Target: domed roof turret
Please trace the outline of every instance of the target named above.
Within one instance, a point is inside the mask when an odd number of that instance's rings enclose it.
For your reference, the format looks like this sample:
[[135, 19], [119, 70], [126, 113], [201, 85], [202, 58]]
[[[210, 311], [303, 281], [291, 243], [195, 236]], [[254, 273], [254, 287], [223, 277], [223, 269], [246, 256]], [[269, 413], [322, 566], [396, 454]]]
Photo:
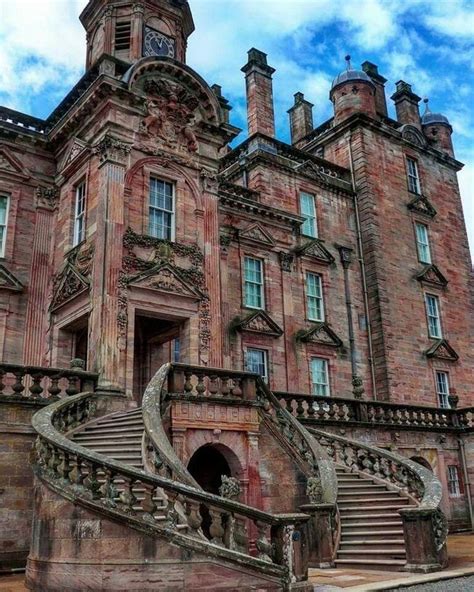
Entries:
[[425, 106], [425, 112], [422, 117], [421, 120], [422, 125], [438, 124], [442, 124], [450, 126], [450, 122], [449, 122], [448, 118], [440, 113], [432, 113], [428, 105], [429, 101], [426, 97], [424, 100]]
[[347, 65], [346, 69], [337, 76], [332, 82], [331, 91], [340, 85], [345, 83], [349, 81], [360, 81], [367, 82], [373, 85], [373, 83], [371, 79], [364, 71], [360, 70], [353, 69], [351, 65], [351, 58], [348, 54], [345, 58]]

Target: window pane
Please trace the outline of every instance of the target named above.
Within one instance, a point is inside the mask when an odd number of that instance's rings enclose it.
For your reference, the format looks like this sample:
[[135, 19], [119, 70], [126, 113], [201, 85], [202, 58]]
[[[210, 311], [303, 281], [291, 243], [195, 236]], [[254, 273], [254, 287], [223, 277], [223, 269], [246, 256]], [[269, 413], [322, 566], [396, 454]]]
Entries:
[[459, 476], [458, 467], [454, 465], [450, 465], [448, 468], [448, 490], [451, 495], [460, 496], [460, 483]]
[[301, 216], [305, 217], [306, 219], [301, 228], [301, 231], [303, 235], [315, 238], [317, 238], [317, 226], [316, 219], [315, 200], [314, 196], [306, 193], [300, 193], [300, 208]]
[[255, 308], [263, 308], [263, 266], [261, 260], [249, 257], [245, 257], [244, 262], [244, 305]]
[[4, 196], [0, 196], [0, 225], [4, 225], [6, 224], [8, 205], [8, 198]]
[[308, 316], [309, 320], [320, 321], [324, 321], [324, 310], [322, 294], [322, 283], [321, 276], [313, 273], [306, 273], [306, 280], [307, 302]]
[[267, 354], [265, 350], [253, 349], [248, 348], [246, 358], [246, 370], [260, 375], [266, 382], [268, 378], [267, 367]]
[[426, 304], [428, 321], [429, 335], [431, 337], [438, 338], [442, 337], [441, 331], [441, 327], [439, 317], [439, 309], [438, 298], [430, 295], [426, 295]]
[[321, 358], [313, 358], [311, 362], [312, 386], [313, 394], [317, 396], [329, 396], [328, 368], [326, 360]]
[[419, 179], [418, 169], [416, 161], [410, 158], [407, 158], [407, 164], [408, 182], [409, 190], [414, 193], [421, 194], [421, 189]]
[[420, 262], [424, 263], [431, 264], [431, 257], [429, 245], [428, 232], [427, 227], [423, 224], [416, 223], [416, 233], [417, 241], [418, 257]]
[[150, 196], [149, 219], [149, 231], [150, 235], [163, 240], [173, 240], [174, 216], [174, 188], [173, 184], [158, 179], [150, 178]]
[[436, 387], [438, 398], [440, 408], [450, 408], [449, 401], [449, 382], [448, 373], [439, 371], [436, 374]]

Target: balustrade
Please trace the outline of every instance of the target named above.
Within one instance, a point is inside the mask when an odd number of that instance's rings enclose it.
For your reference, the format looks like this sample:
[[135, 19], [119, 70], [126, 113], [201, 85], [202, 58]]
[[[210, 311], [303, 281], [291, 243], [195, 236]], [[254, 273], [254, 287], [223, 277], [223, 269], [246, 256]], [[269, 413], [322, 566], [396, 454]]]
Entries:
[[390, 425], [409, 428], [442, 429], [454, 429], [458, 427], [474, 427], [474, 417], [472, 408], [462, 409], [446, 409], [423, 406], [403, 405], [405, 404], [367, 401], [345, 398], [334, 398], [278, 392], [275, 394], [287, 411], [301, 421], [305, 422], [309, 425], [322, 422], [341, 423], [361, 422], [376, 425]]
[[84, 391], [94, 391], [97, 383], [98, 375], [93, 373], [86, 372], [78, 368], [65, 369], [25, 366], [9, 364], [0, 364], [0, 397], [8, 397], [25, 399], [36, 401], [46, 400], [53, 401], [66, 396], [72, 396]]
[[249, 373], [179, 364], [174, 364], [170, 367], [168, 381], [168, 393], [174, 395], [183, 395], [193, 397], [200, 397], [248, 400], [256, 400], [256, 385], [257, 375]]

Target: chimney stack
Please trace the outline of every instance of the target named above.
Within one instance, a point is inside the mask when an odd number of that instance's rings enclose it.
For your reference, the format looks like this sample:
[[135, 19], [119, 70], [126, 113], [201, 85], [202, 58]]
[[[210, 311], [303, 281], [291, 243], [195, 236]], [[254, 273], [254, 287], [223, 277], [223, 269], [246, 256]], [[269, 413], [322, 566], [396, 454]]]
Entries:
[[415, 126], [421, 131], [421, 124], [419, 108], [420, 97], [413, 93], [411, 85], [402, 80], [401, 80], [396, 83], [396, 91], [391, 98], [395, 103], [397, 118], [398, 122], [402, 124], [409, 124]]
[[378, 66], [366, 60], [362, 65], [362, 69], [370, 78], [374, 84], [376, 91], [375, 96], [376, 112], [382, 116], [387, 117], [388, 113], [385, 92], [385, 84], [388, 80], [378, 73]]
[[295, 102], [293, 107], [288, 110], [290, 122], [291, 141], [293, 145], [297, 144], [301, 139], [310, 133], [313, 129], [313, 112], [312, 114], [313, 104], [306, 100], [303, 93], [299, 92], [294, 95]]
[[248, 63], [241, 69], [245, 74], [246, 82], [248, 131], [250, 136], [256, 133], [264, 134], [271, 137], [275, 137], [275, 126], [272, 75], [276, 70], [267, 64], [267, 55], [259, 50], [253, 48], [248, 51]]

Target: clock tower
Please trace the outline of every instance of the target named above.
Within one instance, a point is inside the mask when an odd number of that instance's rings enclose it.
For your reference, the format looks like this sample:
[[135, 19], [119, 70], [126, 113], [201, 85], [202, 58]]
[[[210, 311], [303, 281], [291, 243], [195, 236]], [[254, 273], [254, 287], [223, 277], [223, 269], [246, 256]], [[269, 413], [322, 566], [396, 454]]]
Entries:
[[103, 54], [111, 55], [125, 62], [133, 63], [143, 57], [155, 56], [168, 57], [182, 62], [186, 61], [187, 39], [194, 30], [194, 24], [187, 0], [90, 0], [79, 18], [87, 32], [87, 49], [86, 68], [91, 68]]

